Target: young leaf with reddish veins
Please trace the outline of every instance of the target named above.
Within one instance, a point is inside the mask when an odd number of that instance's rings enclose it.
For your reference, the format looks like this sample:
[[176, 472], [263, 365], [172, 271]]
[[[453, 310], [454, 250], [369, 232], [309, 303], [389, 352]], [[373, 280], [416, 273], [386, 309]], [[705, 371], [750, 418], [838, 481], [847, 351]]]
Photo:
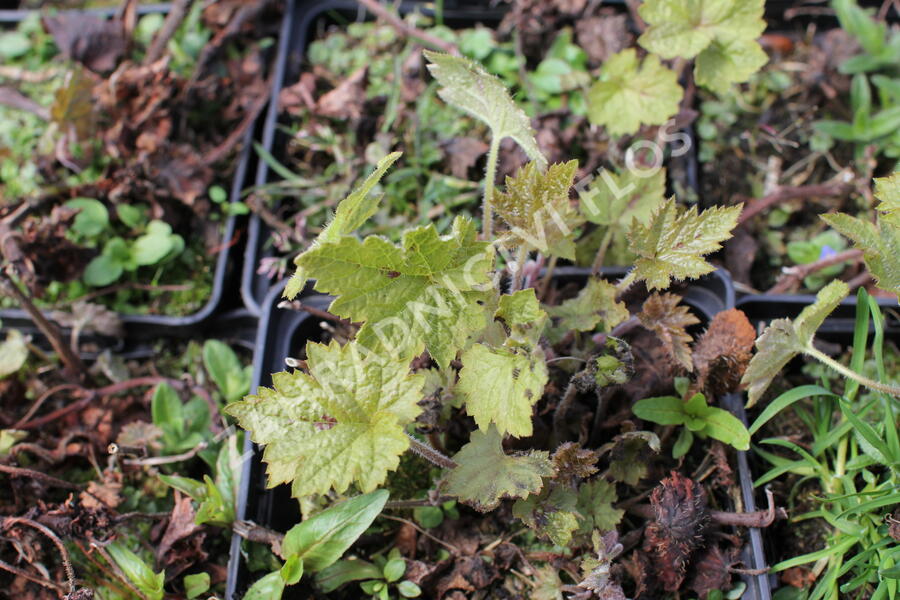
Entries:
[[533, 161], [520, 168], [513, 177], [506, 177], [505, 192], [494, 192], [493, 205], [496, 212], [510, 228], [508, 236], [512, 244], [570, 260], [575, 259], [574, 229], [583, 222], [569, 200], [569, 191], [573, 184], [578, 165], [576, 159], [563, 163], [556, 163], [543, 170]]
[[635, 267], [630, 276], [639, 281], [644, 280], [649, 290], [667, 288], [672, 279], [679, 280], [697, 278], [714, 270], [713, 266], [701, 257], [721, 248], [721, 242], [729, 238], [742, 209], [742, 206], [714, 207], [699, 213], [695, 206], [685, 210], [680, 210], [673, 197], [659, 208], [646, 226], [635, 220], [628, 235], [631, 249], [638, 257], [635, 263]]

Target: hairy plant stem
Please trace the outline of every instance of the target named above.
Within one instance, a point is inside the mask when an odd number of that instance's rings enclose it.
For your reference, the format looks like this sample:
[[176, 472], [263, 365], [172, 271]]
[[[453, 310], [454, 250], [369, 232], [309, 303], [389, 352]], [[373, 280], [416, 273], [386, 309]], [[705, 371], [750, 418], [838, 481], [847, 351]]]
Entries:
[[611, 242], [613, 232], [612, 227], [608, 227], [601, 241], [600, 247], [598, 249], [591, 271], [592, 275], [596, 275], [599, 274], [602, 268], [606, 252]]
[[520, 245], [517, 249], [515, 261], [516, 267], [514, 271], [510, 289], [511, 294], [521, 289], [523, 279], [525, 262], [527, 261], [528, 252], [526, 247], [524, 245]]
[[900, 397], [900, 388], [888, 384], [884, 384], [871, 379], [850, 369], [810, 345], [803, 351], [808, 355], [818, 360], [836, 371], [845, 377], [855, 381], [862, 385], [874, 390], [889, 394], [896, 397]]
[[410, 441], [410, 449], [420, 456], [439, 467], [447, 469], [453, 469], [457, 467], [457, 463], [431, 446], [420, 441], [411, 435], [406, 434]]
[[500, 141], [502, 140], [496, 136], [492, 136], [488, 154], [485, 178], [485, 186], [483, 198], [482, 230], [484, 239], [490, 242], [493, 234], [492, 227], [493, 216], [492, 204], [499, 153]]
[[636, 276], [634, 270], [632, 270], [622, 279], [616, 284], [616, 297], [618, 297], [625, 293], [636, 280]]
[[553, 431], [552, 436], [553, 442], [552, 447], [556, 446], [563, 441], [564, 435], [565, 419], [577, 393], [577, 388], [571, 379], [564, 393], [563, 397], [557, 406], [553, 416]]

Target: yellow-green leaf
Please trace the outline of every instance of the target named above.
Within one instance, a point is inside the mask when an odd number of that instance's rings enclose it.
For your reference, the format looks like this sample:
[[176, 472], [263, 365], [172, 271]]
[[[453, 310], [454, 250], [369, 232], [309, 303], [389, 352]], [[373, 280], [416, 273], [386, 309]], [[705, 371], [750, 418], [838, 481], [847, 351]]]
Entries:
[[489, 314], [479, 303], [489, 286], [493, 255], [490, 244], [476, 240], [476, 232], [471, 221], [458, 216], [449, 235], [440, 236], [432, 225], [405, 231], [400, 247], [381, 237], [371, 235], [363, 241], [345, 235], [336, 241], [321, 244], [300, 256], [297, 263], [311, 276], [316, 278], [316, 290], [338, 296], [329, 308], [332, 313], [364, 324], [356, 339], [367, 349], [400, 357], [412, 357], [426, 348], [441, 367], [446, 367], [471, 334], [485, 328]]
[[364, 357], [359, 346], [354, 341], [342, 347], [334, 342], [328, 345], [309, 343], [307, 349], [309, 374], [298, 371], [273, 374], [273, 388], [260, 388], [257, 394], [226, 406], [226, 413], [237, 418], [241, 426], [250, 432], [253, 440], [265, 447], [263, 458], [267, 465], [269, 485], [292, 482], [292, 494], [297, 497], [326, 493], [333, 488], [340, 494], [353, 482], [364, 492], [370, 492], [383, 482], [388, 472], [398, 467], [400, 455], [408, 448], [409, 442], [403, 428], [423, 410], [418, 404], [425, 381], [424, 374], [409, 375], [409, 361], [392, 359], [371, 353]]
[[532, 407], [541, 398], [548, 374], [543, 354], [540, 350], [530, 352], [524, 349], [491, 348], [482, 344], [475, 344], [461, 355], [462, 364], [457, 389], [466, 399], [466, 410], [475, 420], [481, 430], [487, 430], [493, 423], [501, 433], [520, 437], [532, 435]]
[[615, 286], [604, 280], [597, 278], [591, 278], [576, 297], [565, 301], [557, 306], [547, 307], [547, 312], [556, 322], [550, 332], [550, 338], [558, 339], [563, 335], [572, 330], [583, 331], [593, 331], [602, 321], [604, 331], [608, 331], [629, 317], [628, 309], [623, 302], [616, 302], [616, 291]]
[[[375, 213], [383, 195], [370, 196], [370, 193], [387, 171], [403, 153], [395, 152], [386, 156], [377, 163], [376, 168], [366, 179], [343, 200], [339, 204], [332, 219], [313, 243], [311, 249], [320, 243], [337, 241], [343, 235], [351, 233], [361, 226]], [[295, 259], [296, 271], [287, 284], [285, 288], [283, 296], [290, 299], [294, 298], [305, 286], [308, 276], [301, 265], [302, 254]]]
[[601, 68], [600, 77], [591, 87], [587, 95], [588, 117], [591, 122], [605, 127], [612, 137], [636, 133], [642, 124], [661, 125], [678, 112], [683, 93], [675, 72], [662, 65], [658, 56], [651, 54], [640, 61], [634, 48], [628, 48], [608, 58]]

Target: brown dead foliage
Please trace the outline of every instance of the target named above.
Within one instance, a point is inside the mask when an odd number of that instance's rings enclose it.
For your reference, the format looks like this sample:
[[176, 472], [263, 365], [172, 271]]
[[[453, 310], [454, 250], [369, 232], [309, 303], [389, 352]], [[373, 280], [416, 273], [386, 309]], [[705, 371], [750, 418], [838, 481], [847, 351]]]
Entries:
[[744, 313], [736, 308], [717, 313], [706, 331], [698, 340], [694, 347], [693, 362], [696, 374], [695, 386], [713, 397], [736, 390], [749, 362], [756, 337], [756, 332]]
[[643, 550], [649, 555], [652, 574], [666, 592], [675, 592], [680, 588], [686, 576], [687, 568], [694, 554], [701, 546], [710, 521], [706, 502], [706, 495], [702, 486], [674, 471], [652, 491], [650, 500], [654, 513], [654, 519], [646, 528]]

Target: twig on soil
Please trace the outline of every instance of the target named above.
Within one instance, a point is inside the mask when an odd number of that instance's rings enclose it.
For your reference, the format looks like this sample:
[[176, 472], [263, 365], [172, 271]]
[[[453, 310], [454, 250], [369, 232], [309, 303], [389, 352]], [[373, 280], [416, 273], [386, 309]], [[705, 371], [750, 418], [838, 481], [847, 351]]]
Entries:
[[[217, 434], [212, 440], [199, 443], [193, 448], [187, 451], [177, 455], [142, 458], [124, 459], [123, 463], [127, 465], [154, 466], [186, 461], [192, 458], [212, 444], [218, 443], [222, 439], [227, 436], [230, 431], [226, 429]], [[118, 451], [118, 446], [115, 447], [116, 452], [112, 452], [114, 444], [110, 444], [110, 453], [113, 454]]]
[[774, 286], [765, 292], [767, 294], [777, 294], [787, 292], [796, 286], [806, 277], [825, 268], [845, 262], [851, 262], [855, 263], [861, 261], [864, 253], [858, 249], [849, 249], [816, 261], [811, 263], [798, 265], [791, 267], [783, 268], [783, 274]]
[[284, 534], [264, 527], [256, 524], [251, 521], [237, 519], [233, 522], [232, 531], [239, 536], [249, 541], [266, 544], [269, 545], [273, 552], [278, 556], [282, 556], [281, 544], [284, 538]]
[[48, 69], [40, 71], [33, 71], [20, 67], [9, 65], [0, 65], [0, 78], [11, 79], [27, 83], [41, 83], [49, 80], [61, 75], [64, 72], [56, 69]]
[[434, 536], [423, 529], [413, 522], [405, 518], [388, 515], [382, 513], [379, 517], [405, 524], [410, 526], [426, 537], [445, 547], [455, 556], [460, 556], [462, 553], [459, 548]]
[[304, 304], [298, 300], [289, 301], [285, 300], [280, 302], [277, 306], [280, 309], [285, 309], [301, 311], [309, 313], [311, 315], [321, 319], [331, 321], [336, 323], [349, 325], [351, 324], [349, 320], [343, 319], [326, 311]]
[[5, 517], [0, 525], [0, 529], [5, 530], [17, 524], [24, 525], [38, 530], [51, 540], [57, 547], [60, 552], [68, 583], [69, 593], [73, 593], [76, 589], [74, 572], [68, 552], [61, 540], [54, 532], [44, 525], [30, 519], [22, 517]]
[[5, 473], [13, 477], [25, 477], [37, 480], [52, 486], [59, 488], [80, 491], [84, 486], [59, 479], [41, 472], [29, 469], [0, 464], [0, 472]]
[[193, 3], [193, 0], [175, 0], [172, 4], [168, 14], [161, 28], [154, 38], [145, 56], [143, 63], [145, 66], [155, 62], [162, 56], [170, 40], [174, 35], [186, 16], [190, 7]]
[[8, 106], [14, 109], [25, 111], [33, 114], [37, 116], [42, 120], [49, 121], [51, 117], [49, 109], [40, 105], [34, 101], [13, 88], [5, 86], [0, 86], [0, 105]]
[[843, 196], [848, 193], [854, 188], [853, 184], [842, 182], [829, 182], [829, 183], [798, 186], [783, 186], [762, 198], [750, 200], [746, 198], [744, 208], [738, 220], [739, 224], [744, 224], [758, 214], [775, 205], [792, 200], [802, 200], [823, 197]]
[[400, 33], [405, 36], [418, 39], [430, 46], [434, 47], [450, 54], [459, 55], [456, 45], [441, 39], [410, 25], [405, 22], [398, 16], [379, 4], [377, 0], [358, 0], [358, 2], [377, 17], [386, 21]]
[[[0, 270], [0, 282], [3, 292], [15, 298], [18, 303], [26, 310], [42, 334], [46, 337], [65, 365], [64, 372], [68, 378], [78, 381], [82, 381], [86, 373], [84, 366], [78, 356], [74, 353], [73, 349], [64, 342], [57, 326], [47, 320], [43, 314], [34, 304], [20, 289], [5, 270]], [[0, 224], [0, 235], [6, 234], [11, 236], [11, 232], [6, 229], [6, 224]], [[3, 253], [5, 258], [10, 259], [6, 255], [6, 248], [4, 243]]]
[[269, 93], [272, 87], [272, 82], [271, 80], [264, 85], [265, 92], [260, 94], [245, 111], [243, 118], [239, 124], [231, 131], [227, 138], [210, 151], [206, 153], [203, 159], [204, 163], [208, 165], [212, 165], [218, 162], [227, 156], [236, 145], [243, 139], [246, 132], [252, 125], [269, 100]]
[[49, 414], [29, 422], [17, 424], [17, 429], [33, 429], [42, 426], [70, 413], [80, 410], [97, 398], [122, 392], [135, 387], [156, 385], [163, 382], [168, 383], [174, 387], [180, 388], [184, 386], [183, 382], [163, 377], [153, 376], [147, 376], [116, 383], [94, 390], [89, 390], [82, 388], [87, 395], [78, 401], [63, 407]]
[[228, 41], [239, 33], [246, 22], [253, 19], [271, 4], [273, 0], [260, 0], [253, 2], [247, 3], [232, 16], [226, 27], [219, 31], [212, 40], [205, 45], [195, 64], [191, 78], [182, 91], [180, 96], [185, 97], [204, 74], [208, 64]]
[[53, 590], [60, 594], [65, 593], [65, 588], [62, 586], [46, 579], [31, 574], [24, 570], [9, 564], [4, 561], [0, 560], [0, 568], [18, 576]]
[[78, 390], [83, 389], [80, 385], [74, 384], [61, 384], [51, 388], [39, 396], [25, 414], [13, 425], [13, 429], [19, 429], [25, 423], [34, 416], [34, 415], [47, 399], [58, 392], [70, 389]]

